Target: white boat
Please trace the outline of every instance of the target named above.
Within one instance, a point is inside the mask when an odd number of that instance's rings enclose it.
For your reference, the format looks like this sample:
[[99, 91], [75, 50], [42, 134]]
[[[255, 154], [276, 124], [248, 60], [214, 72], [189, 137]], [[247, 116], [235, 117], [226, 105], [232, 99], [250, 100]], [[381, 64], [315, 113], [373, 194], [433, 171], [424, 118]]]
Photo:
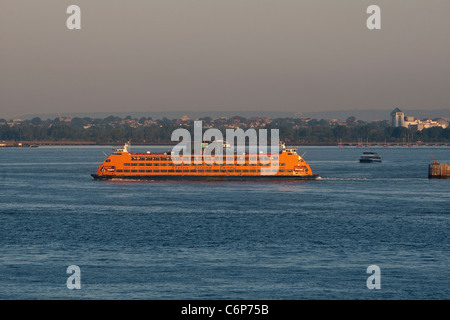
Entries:
[[377, 153], [373, 152], [363, 152], [363, 155], [360, 157], [359, 162], [364, 163], [376, 162], [380, 162], [382, 161], [380, 156]]

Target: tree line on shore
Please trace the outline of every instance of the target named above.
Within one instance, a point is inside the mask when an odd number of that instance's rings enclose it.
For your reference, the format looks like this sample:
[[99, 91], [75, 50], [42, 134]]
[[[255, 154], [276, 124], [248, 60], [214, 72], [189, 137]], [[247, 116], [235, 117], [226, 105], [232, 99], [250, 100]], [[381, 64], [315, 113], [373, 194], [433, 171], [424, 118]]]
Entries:
[[[450, 128], [434, 127], [419, 131], [401, 127], [391, 127], [387, 121], [366, 122], [357, 120], [352, 117], [345, 122], [336, 125], [326, 120], [287, 118], [272, 119], [268, 121], [256, 121], [240, 117], [215, 120], [208, 118], [200, 119], [208, 126], [220, 129], [225, 137], [225, 129], [238, 128], [247, 130], [250, 126], [256, 129], [279, 129], [280, 139], [288, 144], [326, 144], [368, 142], [383, 142], [396, 143], [407, 142], [446, 143], [450, 142]], [[43, 120], [36, 118], [13, 125], [9, 125], [5, 120], [0, 119], [0, 140], [5, 141], [69, 141], [92, 142], [103, 144], [109, 143], [114, 144], [130, 141], [136, 144], [141, 143], [171, 143], [171, 136], [173, 131], [179, 127], [193, 131], [193, 120], [185, 121], [175, 119], [171, 120], [166, 118], [154, 120], [150, 118], [133, 119], [129, 117], [123, 118], [110, 116], [104, 119], [74, 118], [66, 123], [57, 118], [53, 120]]]

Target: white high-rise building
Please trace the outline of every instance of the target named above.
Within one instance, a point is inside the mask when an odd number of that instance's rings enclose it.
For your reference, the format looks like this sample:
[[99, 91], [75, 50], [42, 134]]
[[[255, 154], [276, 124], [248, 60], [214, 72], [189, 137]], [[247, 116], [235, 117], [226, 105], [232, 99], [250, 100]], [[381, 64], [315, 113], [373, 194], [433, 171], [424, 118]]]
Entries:
[[394, 127], [401, 127], [405, 126], [405, 115], [399, 108], [395, 108], [391, 113], [391, 126]]
[[407, 116], [398, 108], [395, 108], [391, 113], [391, 127], [403, 127], [417, 130], [422, 131], [420, 130], [438, 126], [445, 129], [450, 124], [446, 120], [441, 118], [433, 120], [429, 119], [420, 120], [413, 117]]

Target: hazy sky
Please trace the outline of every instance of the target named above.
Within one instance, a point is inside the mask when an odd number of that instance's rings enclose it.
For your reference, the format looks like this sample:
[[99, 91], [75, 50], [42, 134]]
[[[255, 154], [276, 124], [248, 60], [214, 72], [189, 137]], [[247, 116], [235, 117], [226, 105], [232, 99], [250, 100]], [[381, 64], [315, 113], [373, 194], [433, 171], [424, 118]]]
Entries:
[[[450, 109], [450, 0], [444, 0], [141, 0], [0, 0], [0, 118], [9, 118], [31, 113], [84, 112], [251, 110], [308, 112], [313, 111], [361, 109], [392, 109], [398, 105], [403, 109]], [[381, 6], [381, 30], [370, 30], [366, 28], [367, 7], [372, 4]], [[68, 30], [66, 9], [71, 3], [81, 7], [81, 30]]]

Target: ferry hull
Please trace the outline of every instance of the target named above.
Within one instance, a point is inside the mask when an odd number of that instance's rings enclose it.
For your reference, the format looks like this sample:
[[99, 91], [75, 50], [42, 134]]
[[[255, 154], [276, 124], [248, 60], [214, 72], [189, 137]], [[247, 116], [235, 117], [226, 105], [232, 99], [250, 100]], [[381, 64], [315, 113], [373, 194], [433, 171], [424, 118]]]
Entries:
[[94, 180], [125, 181], [134, 181], [138, 180], [143, 181], [143, 180], [150, 181], [165, 181], [169, 180], [186, 181], [282, 181], [305, 180], [314, 180], [318, 178], [318, 174], [311, 175], [297, 176], [294, 175], [290, 176], [270, 175], [264, 176], [260, 175], [250, 176], [230, 176], [232, 175], [224, 176], [225, 175], [217, 176], [206, 176], [184, 175], [141, 175], [131, 176], [103, 175], [91, 174]]

